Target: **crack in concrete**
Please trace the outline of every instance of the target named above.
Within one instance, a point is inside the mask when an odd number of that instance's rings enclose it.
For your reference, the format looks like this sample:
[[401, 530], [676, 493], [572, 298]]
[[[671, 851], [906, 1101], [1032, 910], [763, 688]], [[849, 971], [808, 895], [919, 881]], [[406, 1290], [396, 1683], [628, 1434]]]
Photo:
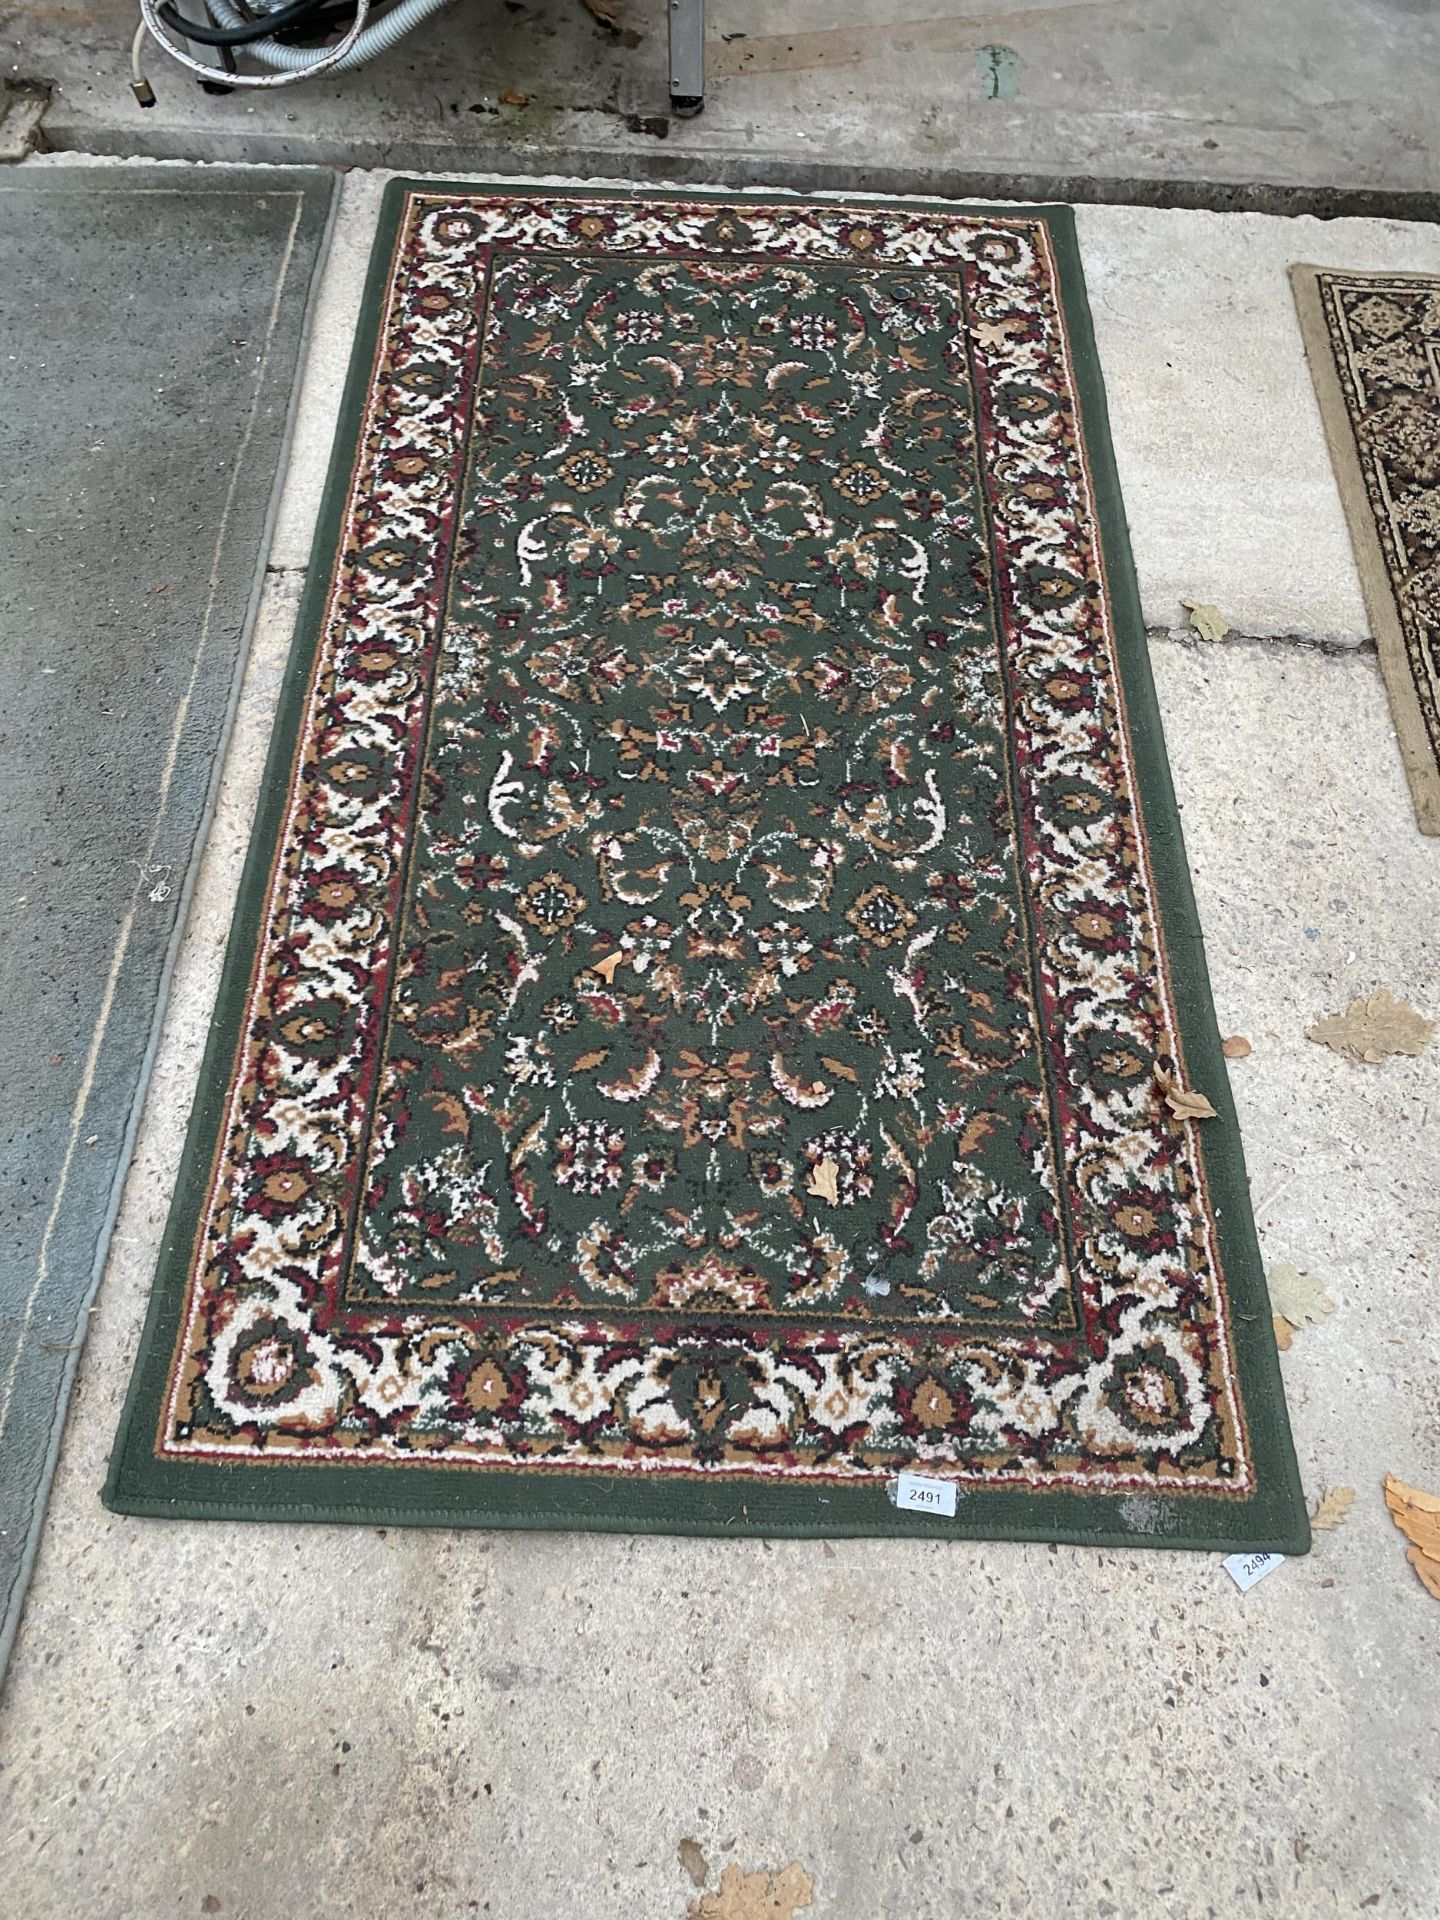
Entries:
[[[1269, 651], [1282, 648], [1291, 648], [1338, 657], [1376, 658], [1378, 650], [1374, 637], [1367, 635], [1319, 635], [1300, 633], [1273, 635], [1251, 634], [1232, 629], [1219, 641], [1208, 641], [1187, 627], [1172, 627], [1156, 624], [1144, 628], [1149, 644], [1164, 642], [1194, 653], [1214, 653], [1238, 647], [1259, 648]], [[265, 569], [267, 580], [303, 580], [309, 568], [305, 565], [268, 563]]]
[[1147, 640], [1152, 644], [1163, 641], [1194, 653], [1217, 653], [1236, 647], [1259, 648], [1269, 651], [1285, 648], [1321, 653], [1329, 656], [1374, 659], [1378, 651], [1374, 638], [1369, 635], [1320, 635], [1297, 633], [1273, 635], [1251, 634], [1231, 629], [1220, 641], [1207, 641], [1189, 628], [1174, 628], [1161, 625], [1146, 625]]

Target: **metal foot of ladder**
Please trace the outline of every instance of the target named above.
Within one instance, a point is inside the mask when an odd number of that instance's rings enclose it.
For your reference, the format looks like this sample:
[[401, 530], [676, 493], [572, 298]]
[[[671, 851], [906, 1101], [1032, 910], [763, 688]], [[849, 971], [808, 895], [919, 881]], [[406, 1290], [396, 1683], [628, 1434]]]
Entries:
[[702, 110], [704, 103], [704, 0], [668, 0], [670, 79], [670, 103], [672, 113], [678, 117], [692, 117]]

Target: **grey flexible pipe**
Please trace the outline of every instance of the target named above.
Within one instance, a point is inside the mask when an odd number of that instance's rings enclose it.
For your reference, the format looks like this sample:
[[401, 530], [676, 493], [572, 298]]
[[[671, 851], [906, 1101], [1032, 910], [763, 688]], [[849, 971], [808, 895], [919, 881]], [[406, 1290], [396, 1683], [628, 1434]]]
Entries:
[[[225, 68], [198, 61], [175, 42], [156, 12], [157, 0], [139, 0], [142, 27], [158, 45], [180, 64], [209, 82], [242, 89], [273, 88], [297, 83], [303, 77], [337, 69], [354, 52], [367, 29], [367, 17], [373, 0], [357, 0], [356, 16], [343, 39], [332, 47], [312, 51], [302, 58], [299, 70], [275, 71], [262, 75], [235, 72], [233, 58]], [[132, 50], [132, 88], [141, 107], [153, 105], [153, 93], [139, 66], [139, 35]], [[258, 52], [261, 42], [246, 51]]]
[[[415, 27], [447, 5], [450, 0], [402, 0], [378, 20], [368, 23], [344, 56], [327, 64], [326, 70], [331, 73], [350, 72], [388, 50]], [[244, 51], [274, 71], [299, 75], [316, 63], [316, 50], [264, 40], [249, 44]], [[242, 27], [247, 19], [230, 0], [207, 0], [208, 9], [220, 26]]]

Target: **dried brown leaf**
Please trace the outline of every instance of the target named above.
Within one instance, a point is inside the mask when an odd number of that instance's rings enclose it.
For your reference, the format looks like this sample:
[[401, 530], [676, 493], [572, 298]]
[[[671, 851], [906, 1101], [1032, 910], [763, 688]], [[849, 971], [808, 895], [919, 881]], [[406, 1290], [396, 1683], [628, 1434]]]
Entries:
[[1293, 1343], [1294, 1330], [1289, 1322], [1277, 1313], [1273, 1317], [1274, 1334], [1278, 1350], [1282, 1352], [1289, 1351]]
[[500, 103], [516, 108], [522, 108], [528, 105], [528, 96], [513, 89], [506, 89], [499, 96]]
[[1381, 987], [1367, 997], [1355, 998], [1343, 1014], [1328, 1016], [1306, 1030], [1307, 1038], [1356, 1060], [1374, 1064], [1393, 1054], [1419, 1055], [1433, 1036], [1436, 1026], [1407, 1002]]
[[1435, 1598], [1440, 1599], [1440, 1560], [1424, 1553], [1417, 1547], [1412, 1546], [1407, 1551], [1406, 1557], [1428, 1592]]
[[1311, 1517], [1311, 1528], [1321, 1531], [1334, 1531], [1345, 1521], [1356, 1497], [1356, 1489], [1349, 1487], [1338, 1487], [1330, 1490], [1321, 1497]]
[[709, 1872], [708, 1861], [699, 1843], [691, 1837], [685, 1837], [680, 1840], [677, 1847], [677, 1856], [681, 1865], [696, 1888], [703, 1887]]
[[605, 26], [614, 29], [617, 24], [617, 13], [615, 0], [582, 0], [583, 5], [594, 18]]
[[818, 1162], [811, 1171], [807, 1186], [807, 1193], [825, 1199], [832, 1205], [839, 1204], [838, 1184], [839, 1164], [831, 1157], [825, 1157]]
[[1430, 1594], [1440, 1600], [1440, 1498], [1409, 1485], [1388, 1472], [1384, 1484], [1386, 1504], [1396, 1525], [1410, 1542], [1407, 1559]]
[[793, 1862], [779, 1873], [758, 1872], [746, 1874], [735, 1864], [726, 1865], [718, 1892], [705, 1893], [688, 1907], [689, 1920], [793, 1920], [796, 1911], [812, 1905], [813, 1879], [798, 1863]]
[[1180, 603], [1188, 615], [1188, 625], [1205, 641], [1215, 643], [1221, 641], [1232, 625], [1213, 604], [1196, 602], [1191, 599], [1182, 597]]
[[1231, 1060], [1238, 1060], [1248, 1057], [1253, 1051], [1251, 1042], [1243, 1035], [1232, 1035], [1222, 1040], [1222, 1052], [1225, 1058]]
[[608, 985], [613, 983], [613, 977], [616, 970], [622, 963], [625, 957], [623, 951], [618, 951], [597, 962], [592, 963], [591, 970], [599, 975]]
[[1386, 1502], [1392, 1513], [1412, 1510], [1428, 1516], [1440, 1517], [1440, 1497], [1416, 1488], [1402, 1481], [1396, 1476], [1387, 1473], [1385, 1483]]
[[1440, 1499], [1399, 1480], [1396, 1476], [1387, 1474], [1385, 1482], [1386, 1504], [1397, 1524], [1413, 1544], [1435, 1557], [1440, 1557]]
[[[1326, 1314], [1334, 1311], [1335, 1303], [1325, 1295], [1323, 1282], [1317, 1277], [1300, 1269], [1290, 1262], [1280, 1262], [1272, 1266], [1266, 1276], [1272, 1310], [1295, 1331], [1307, 1324], [1318, 1324]], [[1282, 1350], [1289, 1348], [1289, 1340], [1281, 1342]]]
[[1162, 1071], [1157, 1074], [1157, 1081], [1165, 1103], [1172, 1116], [1181, 1121], [1202, 1120], [1218, 1117], [1215, 1110], [1207, 1097], [1193, 1089], [1183, 1087], [1170, 1075]]

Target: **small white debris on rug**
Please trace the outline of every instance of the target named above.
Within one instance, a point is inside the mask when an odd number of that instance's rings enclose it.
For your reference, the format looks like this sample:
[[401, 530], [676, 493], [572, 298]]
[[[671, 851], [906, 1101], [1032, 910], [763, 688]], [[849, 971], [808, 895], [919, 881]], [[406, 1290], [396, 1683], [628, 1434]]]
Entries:
[[825, 1199], [833, 1206], [839, 1203], [838, 1179], [840, 1166], [833, 1158], [824, 1157], [812, 1168], [807, 1185], [807, 1192], [816, 1197]]

